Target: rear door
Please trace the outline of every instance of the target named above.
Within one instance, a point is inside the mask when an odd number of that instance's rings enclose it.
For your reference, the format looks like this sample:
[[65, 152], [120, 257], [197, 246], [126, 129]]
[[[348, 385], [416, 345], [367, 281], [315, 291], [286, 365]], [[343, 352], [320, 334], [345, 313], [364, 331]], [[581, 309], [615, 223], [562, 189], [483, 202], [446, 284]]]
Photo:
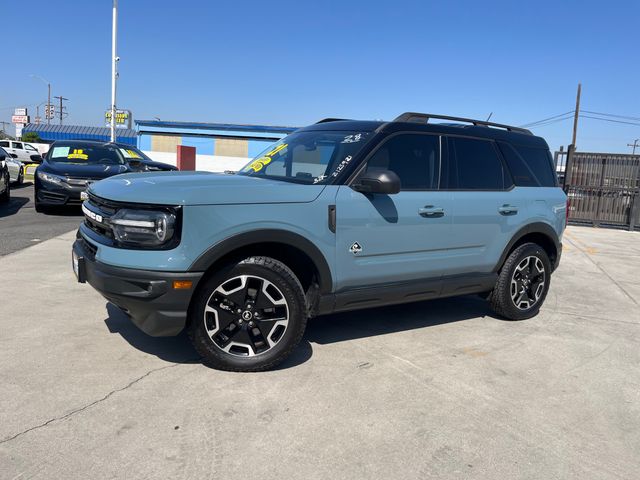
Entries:
[[426, 279], [440, 279], [445, 268], [451, 231], [452, 193], [439, 190], [439, 175], [443, 153], [442, 138], [437, 135], [414, 133], [399, 133], [391, 136], [373, 151], [366, 162], [366, 169], [393, 170], [401, 179], [401, 192], [393, 195], [373, 194], [365, 195], [346, 186], [340, 186], [336, 200], [336, 266], [338, 290], [376, 285], [384, 285]]
[[450, 136], [448, 140], [450, 158], [447, 185], [452, 192], [454, 205], [450, 245], [452, 249], [449, 274], [489, 273], [494, 268], [508, 242], [527, 217], [527, 206], [513, 185], [509, 172], [494, 141], [484, 139]]

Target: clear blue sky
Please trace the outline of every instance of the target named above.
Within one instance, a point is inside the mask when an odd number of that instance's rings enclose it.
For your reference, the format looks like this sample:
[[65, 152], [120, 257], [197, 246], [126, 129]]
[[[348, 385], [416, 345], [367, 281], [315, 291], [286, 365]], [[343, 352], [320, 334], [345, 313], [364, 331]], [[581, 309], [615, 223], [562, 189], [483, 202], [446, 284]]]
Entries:
[[[118, 106], [132, 110], [135, 118], [302, 126], [328, 116], [368, 119], [390, 119], [407, 110], [485, 118], [493, 111], [492, 120], [519, 125], [573, 110], [577, 83], [583, 83], [583, 109], [640, 118], [639, 2], [487, 1], [302, 1], [120, 0], [119, 54], [121, 58]], [[68, 124], [100, 125], [110, 99], [111, 0], [31, 0], [27, 3], [2, 0], [0, 6], [5, 31], [0, 82], [0, 120], [9, 120], [12, 106], [35, 105], [46, 99], [46, 85], [28, 75], [37, 74], [51, 81], [54, 94], [70, 98]], [[578, 142], [579, 150], [628, 152], [627, 143], [640, 136], [640, 127], [581, 118]], [[548, 140], [552, 148], [570, 143], [571, 120], [533, 129]]]

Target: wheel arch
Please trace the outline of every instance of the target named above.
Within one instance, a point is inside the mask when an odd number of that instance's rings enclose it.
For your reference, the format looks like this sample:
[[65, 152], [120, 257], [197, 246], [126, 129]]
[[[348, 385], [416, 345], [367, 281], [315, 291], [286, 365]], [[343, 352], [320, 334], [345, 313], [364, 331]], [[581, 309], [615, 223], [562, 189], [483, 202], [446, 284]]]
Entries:
[[562, 247], [556, 231], [548, 224], [540, 222], [536, 222], [525, 226], [518, 230], [507, 245], [494, 269], [495, 272], [499, 272], [510, 254], [518, 247], [523, 244], [529, 242], [538, 244], [544, 249], [548, 256], [554, 271], [557, 266]]
[[[259, 229], [234, 235], [212, 246], [197, 258], [190, 267], [188, 271], [204, 271], [206, 275], [214, 271], [216, 267], [233, 260], [244, 258], [255, 255], [268, 256], [280, 261], [289, 267], [296, 275], [306, 291], [312, 284], [315, 276], [321, 294], [330, 293], [333, 288], [333, 281], [328, 262], [320, 249], [309, 240], [299, 234], [285, 230], [269, 229]], [[312, 269], [308, 269], [309, 263]]]

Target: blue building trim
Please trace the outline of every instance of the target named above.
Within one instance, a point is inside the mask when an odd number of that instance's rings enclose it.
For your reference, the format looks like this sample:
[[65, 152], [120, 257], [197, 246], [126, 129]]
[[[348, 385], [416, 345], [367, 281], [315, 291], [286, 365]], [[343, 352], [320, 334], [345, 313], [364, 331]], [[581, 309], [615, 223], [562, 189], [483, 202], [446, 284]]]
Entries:
[[[110, 129], [105, 127], [93, 127], [70, 125], [47, 125], [27, 124], [23, 129], [23, 133], [33, 132], [37, 133], [42, 140], [46, 142], [50, 142], [58, 140], [90, 140], [108, 142], [110, 141]], [[118, 142], [134, 146], [137, 144], [137, 135], [135, 131], [131, 129], [117, 129], [116, 133]]]

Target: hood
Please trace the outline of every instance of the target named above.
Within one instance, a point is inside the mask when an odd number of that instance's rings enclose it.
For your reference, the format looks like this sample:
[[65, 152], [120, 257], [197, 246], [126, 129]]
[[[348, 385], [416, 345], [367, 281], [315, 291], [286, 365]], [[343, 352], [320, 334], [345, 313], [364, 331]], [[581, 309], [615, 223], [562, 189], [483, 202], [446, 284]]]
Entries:
[[39, 168], [41, 171], [58, 175], [79, 178], [101, 179], [131, 171], [127, 165], [103, 164], [79, 164], [63, 162], [44, 162]]
[[173, 205], [249, 204], [260, 203], [298, 203], [311, 202], [317, 198], [325, 187], [321, 185], [299, 184], [239, 175], [231, 175], [203, 172], [177, 172], [153, 172], [121, 175], [94, 183], [89, 187], [89, 192], [105, 199], [122, 202]]

